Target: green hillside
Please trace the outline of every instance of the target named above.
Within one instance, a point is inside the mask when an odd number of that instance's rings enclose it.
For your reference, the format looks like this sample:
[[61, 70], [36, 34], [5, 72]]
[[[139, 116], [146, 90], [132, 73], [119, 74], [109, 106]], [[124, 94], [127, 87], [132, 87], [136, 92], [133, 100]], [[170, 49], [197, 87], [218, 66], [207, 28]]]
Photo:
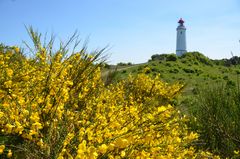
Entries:
[[[162, 80], [169, 83], [179, 82], [184, 83], [186, 87], [185, 92], [193, 91], [199, 87], [197, 86], [208, 85], [218, 82], [225, 82], [230, 85], [236, 85], [237, 78], [240, 73], [239, 57], [233, 57], [230, 59], [214, 60], [210, 59], [202, 54], [198, 52], [189, 52], [178, 58], [175, 54], [163, 54], [157, 55], [159, 54], [152, 55], [151, 59], [147, 63], [134, 65], [125, 65], [121, 63], [117, 68], [114, 76], [116, 80], [120, 80], [126, 78], [130, 74], [135, 75], [141, 72], [147, 67], [150, 69], [146, 73], [154, 76], [160, 74]], [[112, 69], [112, 71], [116, 69]]]

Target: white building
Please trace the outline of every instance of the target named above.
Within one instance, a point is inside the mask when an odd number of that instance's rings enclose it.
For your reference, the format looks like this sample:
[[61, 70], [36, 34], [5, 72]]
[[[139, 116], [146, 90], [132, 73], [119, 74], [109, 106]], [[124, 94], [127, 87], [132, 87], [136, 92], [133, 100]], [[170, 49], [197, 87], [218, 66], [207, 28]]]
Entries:
[[182, 18], [178, 21], [179, 25], [177, 28], [177, 37], [176, 48], [176, 52], [177, 56], [180, 56], [187, 52], [186, 47], [186, 29], [184, 25], [183, 26], [184, 22], [182, 19]]

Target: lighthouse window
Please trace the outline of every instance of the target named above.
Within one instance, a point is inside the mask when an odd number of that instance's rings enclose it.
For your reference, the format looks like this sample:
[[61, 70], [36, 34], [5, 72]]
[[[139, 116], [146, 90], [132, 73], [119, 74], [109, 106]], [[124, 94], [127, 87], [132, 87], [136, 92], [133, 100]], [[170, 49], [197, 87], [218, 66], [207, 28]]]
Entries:
[[182, 31], [179, 33], [182, 34]]

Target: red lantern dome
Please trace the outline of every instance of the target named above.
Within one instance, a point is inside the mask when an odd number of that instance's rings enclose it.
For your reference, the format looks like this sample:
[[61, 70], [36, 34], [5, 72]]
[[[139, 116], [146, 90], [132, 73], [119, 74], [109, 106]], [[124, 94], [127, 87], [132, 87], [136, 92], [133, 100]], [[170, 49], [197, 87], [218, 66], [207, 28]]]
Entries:
[[182, 25], [183, 25], [184, 22], [182, 18], [179, 18], [181, 19], [177, 22]]

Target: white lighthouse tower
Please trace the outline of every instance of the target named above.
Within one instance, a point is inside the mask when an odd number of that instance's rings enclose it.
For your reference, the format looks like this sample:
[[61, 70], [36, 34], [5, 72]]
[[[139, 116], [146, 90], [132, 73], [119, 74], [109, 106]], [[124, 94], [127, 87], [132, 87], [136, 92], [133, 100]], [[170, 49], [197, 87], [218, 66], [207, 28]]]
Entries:
[[180, 56], [187, 52], [186, 47], [186, 29], [184, 25], [183, 26], [184, 22], [182, 19], [182, 18], [178, 21], [179, 25], [177, 28], [177, 39], [176, 48], [176, 52], [177, 56]]

